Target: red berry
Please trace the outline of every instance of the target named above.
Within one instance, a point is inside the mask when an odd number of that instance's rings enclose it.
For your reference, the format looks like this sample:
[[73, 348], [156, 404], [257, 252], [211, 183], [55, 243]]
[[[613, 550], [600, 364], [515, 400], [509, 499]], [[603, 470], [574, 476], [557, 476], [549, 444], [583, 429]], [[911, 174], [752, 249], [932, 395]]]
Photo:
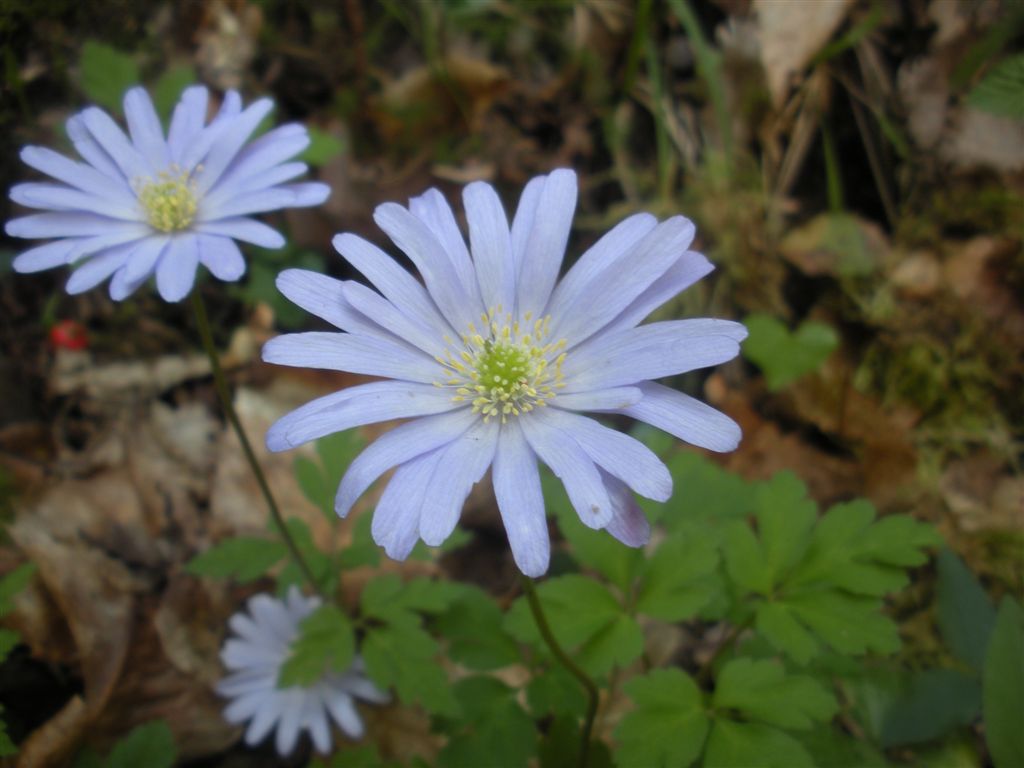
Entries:
[[70, 350], [81, 350], [87, 348], [89, 341], [85, 327], [79, 322], [72, 320], [61, 320], [52, 326], [49, 333], [49, 339], [52, 346]]

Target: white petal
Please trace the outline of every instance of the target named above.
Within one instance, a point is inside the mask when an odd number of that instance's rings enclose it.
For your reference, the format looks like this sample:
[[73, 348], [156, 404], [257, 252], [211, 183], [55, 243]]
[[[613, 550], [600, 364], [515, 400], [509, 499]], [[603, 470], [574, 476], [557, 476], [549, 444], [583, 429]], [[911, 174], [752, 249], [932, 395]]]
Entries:
[[577, 190], [576, 174], [570, 170], [560, 169], [552, 172], [546, 179], [539, 196], [530, 234], [525, 247], [517, 288], [517, 307], [520, 315], [530, 312], [536, 317], [542, 316], [557, 277], [565, 252], [576, 204]]
[[694, 398], [653, 382], [640, 384], [643, 399], [618, 411], [663, 430], [688, 443], [717, 452], [728, 452], [736, 449], [742, 436], [740, 426], [726, 415]]
[[282, 247], [286, 241], [280, 233], [267, 225], [254, 219], [245, 217], [238, 217], [195, 223], [192, 228], [197, 232], [228, 237], [250, 243], [264, 248], [275, 249]]
[[332, 242], [336, 250], [372, 283], [393, 304], [418, 317], [425, 323], [438, 330], [438, 337], [454, 333], [452, 327], [441, 316], [426, 290], [405, 270], [400, 267], [395, 260], [369, 242], [351, 234], [336, 235]]
[[480, 300], [475, 271], [470, 255], [451, 208], [441, 193], [435, 189], [431, 189], [422, 195], [411, 199], [409, 207], [411, 212], [427, 225], [441, 243], [453, 266], [465, 291], [476, 300]]
[[433, 357], [444, 354], [446, 346], [442, 338], [437, 336], [432, 329], [413, 316], [407, 315], [386, 299], [367, 287], [350, 280], [342, 288], [342, 294], [347, 302], [356, 310], [393, 334], [398, 338], [412, 344]]
[[169, 165], [171, 158], [158, 115], [146, 90], [141, 87], [133, 87], [126, 92], [123, 103], [125, 116], [132, 142], [153, 169], [157, 171]]
[[205, 123], [208, 103], [208, 90], [203, 86], [190, 86], [183, 91], [180, 99], [173, 112], [167, 139], [173, 162], [179, 163], [184, 159], [185, 150], [203, 129]]
[[464, 434], [444, 449], [440, 461], [440, 470], [435, 473], [425, 494], [419, 522], [420, 536], [428, 546], [440, 546], [454, 530], [464, 504], [472, 488], [482, 477], [492, 462], [500, 429], [498, 419], [493, 419], [486, 423], [481, 419]]
[[156, 273], [158, 291], [164, 300], [170, 302], [177, 302], [185, 298], [192, 289], [199, 260], [199, 254], [196, 236], [191, 234], [179, 234], [170, 237], [167, 247], [157, 264]]
[[530, 447], [562, 482], [577, 513], [584, 524], [596, 530], [607, 525], [613, 514], [612, 506], [596, 466], [570, 433], [559, 428], [554, 419], [546, 418], [548, 409], [537, 409], [538, 413], [525, 415], [519, 420]]
[[217, 278], [222, 281], [231, 282], [239, 280], [246, 271], [246, 262], [238, 247], [231, 238], [219, 236], [199, 234], [195, 236], [199, 261]]
[[270, 340], [264, 345], [262, 355], [265, 362], [288, 366], [317, 368], [428, 383], [432, 383], [438, 376], [439, 365], [424, 353], [396, 342], [390, 342], [385, 339], [346, 333], [322, 332], [306, 332], [282, 335]]
[[479, 417], [467, 407], [462, 409], [417, 419], [399, 426], [380, 437], [363, 451], [350, 465], [341, 482], [335, 499], [335, 511], [342, 517], [346, 516], [355, 502], [377, 478], [389, 469], [449, 443], [464, 433]]
[[511, 226], [510, 236], [514, 266], [514, 272], [517, 286], [524, 256], [532, 229], [538, 203], [547, 177], [542, 175], [530, 180], [524, 188]]
[[292, 302], [306, 311], [348, 332], [374, 336], [383, 336], [383, 330], [349, 305], [343, 294], [344, 282], [317, 272], [298, 269], [287, 269], [279, 274], [276, 281], [277, 289]]
[[432, 478], [437, 470], [444, 449], [437, 449], [410, 460], [400, 465], [388, 483], [374, 511], [371, 530], [374, 541], [383, 547], [390, 558], [401, 561], [409, 555], [419, 537], [420, 512]]
[[641, 390], [636, 387], [616, 387], [607, 389], [571, 393], [558, 393], [550, 404], [560, 408], [581, 411], [607, 411], [625, 408], [640, 400], [643, 396]]
[[572, 436], [587, 456], [607, 472], [623, 481], [639, 494], [657, 501], [665, 501], [672, 495], [672, 478], [666, 467], [654, 453], [639, 441], [616, 430], [607, 427], [588, 417], [554, 408], [545, 408], [531, 414], [538, 421]]
[[329, 698], [327, 702], [330, 713], [342, 731], [349, 737], [353, 739], [358, 739], [362, 738], [364, 731], [363, 723], [350, 696], [342, 692], [335, 692]]
[[453, 327], [464, 332], [472, 321], [476, 321], [484, 310], [462, 287], [451, 263], [443, 248], [429, 228], [402, 206], [392, 203], [385, 203], [375, 208], [374, 221], [413, 262], [422, 276], [430, 295], [443, 315]]
[[644, 320], [649, 314], [714, 270], [714, 266], [701, 254], [694, 251], [688, 251], [679, 258], [675, 264], [636, 298], [611, 322], [602, 329], [602, 333], [608, 333], [633, 327]]
[[606, 528], [607, 532], [626, 545], [634, 548], [644, 546], [649, 540], [651, 531], [649, 523], [643, 511], [636, 502], [631, 491], [624, 483], [602, 471], [602, 477], [613, 505], [614, 515]]
[[67, 292], [72, 295], [79, 294], [96, 286], [108, 278], [125, 263], [135, 246], [133, 242], [125, 245], [115, 247], [94, 256], [73, 272], [66, 285]]
[[483, 182], [474, 182], [463, 189], [463, 198], [469, 229], [471, 249], [483, 305], [488, 309], [501, 307], [507, 312], [515, 312], [515, 266], [512, 258], [509, 227], [503, 206], [494, 188]]
[[452, 401], [451, 392], [430, 385], [396, 381], [380, 381], [357, 386], [317, 399], [279, 419], [267, 432], [266, 445], [272, 451], [287, 450], [323, 436], [355, 427], [387, 420], [415, 417], [445, 412], [460, 406]]
[[151, 176], [157, 169], [139, 153], [117, 125], [107, 114], [97, 107], [89, 107], [81, 113], [83, 123], [97, 144], [104, 150], [126, 179], [132, 180]]
[[502, 425], [492, 468], [492, 479], [496, 498], [516, 564], [525, 575], [534, 578], [541, 576], [547, 570], [550, 557], [550, 542], [541, 487], [534, 454], [528, 445], [517, 419]]

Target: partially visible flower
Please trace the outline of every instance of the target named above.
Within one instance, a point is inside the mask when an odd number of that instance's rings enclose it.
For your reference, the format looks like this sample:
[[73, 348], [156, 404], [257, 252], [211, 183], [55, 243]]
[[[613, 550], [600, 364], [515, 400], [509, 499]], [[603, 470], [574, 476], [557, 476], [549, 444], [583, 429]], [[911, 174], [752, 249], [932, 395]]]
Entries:
[[52, 346], [56, 348], [61, 348], [76, 351], [82, 350], [88, 347], [89, 341], [87, 331], [81, 323], [73, 320], [62, 320], [55, 323], [49, 331], [49, 339]]
[[253, 597], [247, 603], [248, 612], [240, 612], [232, 616], [229, 624], [235, 636], [226, 641], [220, 657], [231, 673], [216, 685], [217, 694], [232, 700], [224, 711], [225, 719], [234, 724], [250, 722], [245, 734], [246, 744], [255, 745], [276, 728], [275, 746], [281, 757], [289, 754], [295, 747], [300, 731], [308, 731], [317, 750], [325, 754], [332, 745], [329, 717], [352, 739], [361, 738], [364, 732], [363, 723], [353, 700], [359, 699], [374, 703], [386, 703], [390, 697], [364, 676], [362, 659], [358, 657], [345, 674], [329, 673], [313, 686], [278, 689], [277, 680], [281, 667], [289, 656], [291, 644], [298, 634], [298, 625], [320, 605], [320, 598], [304, 596], [294, 585], [283, 601], [262, 593]]
[[6, 231], [10, 236], [53, 240], [20, 254], [12, 264], [17, 272], [34, 272], [83, 261], [67, 282], [68, 293], [81, 293], [111, 277], [110, 296], [121, 301], [155, 274], [159, 294], [167, 301], [179, 301], [190, 293], [199, 263], [221, 280], [238, 281], [247, 267], [235, 239], [274, 249], [286, 242], [279, 233], [250, 215], [290, 207], [317, 205], [326, 199], [330, 189], [322, 183], [284, 184], [308, 170], [303, 162], [284, 162], [306, 148], [310, 140], [304, 127], [295, 123], [278, 127], [246, 145], [250, 136], [274, 106], [270, 99], [261, 99], [243, 110], [239, 94], [228, 91], [216, 116], [207, 124], [208, 91], [204, 86], [187, 87], [174, 111], [166, 138], [153, 104], [144, 88], [130, 88], [123, 101], [129, 136], [102, 110], [93, 106], [68, 119], [67, 132], [84, 164], [42, 147], [30, 146], [21, 150], [22, 161], [59, 182], [31, 182], [13, 186], [9, 196], [18, 204], [47, 211], [8, 221]]
[[576, 175], [569, 170], [557, 170], [526, 185], [511, 227], [494, 188], [477, 181], [462, 193], [470, 232], [468, 249], [451, 210], [437, 189], [412, 200], [409, 210], [391, 202], [377, 207], [374, 220], [419, 268], [425, 287], [377, 247], [349, 233], [335, 237], [334, 247], [380, 291], [297, 269], [281, 273], [277, 287], [292, 301], [346, 333], [309, 332], [276, 337], [264, 346], [263, 359], [272, 363], [338, 370], [386, 378], [319, 398], [283, 417], [268, 430], [267, 446], [276, 452], [354, 426], [400, 418], [412, 419], [379, 438], [351, 463], [338, 489], [334, 508], [342, 517], [380, 475], [397, 466], [377, 505], [371, 533], [392, 558], [405, 559], [418, 538], [436, 547], [452, 532], [469, 491], [490, 467], [495, 494], [516, 563], [530, 577], [547, 571], [550, 544], [536, 460], [546, 463], [562, 481], [582, 522], [635, 547], [646, 542], [651, 530], [631, 492], [663, 502], [672, 494], [672, 479], [665, 465], [642, 443], [579, 413], [589, 411], [622, 414], [651, 424], [687, 442], [716, 451], [734, 450], [741, 430], [730, 418], [697, 400], [652, 380], [722, 363], [736, 356], [747, 331], [740, 323], [711, 319], [676, 320], [639, 325], [652, 311], [713, 270], [706, 258], [690, 249], [695, 226], [680, 215], [660, 223], [645, 212], [627, 218], [594, 244], [559, 281], [558, 277], [576, 203]]

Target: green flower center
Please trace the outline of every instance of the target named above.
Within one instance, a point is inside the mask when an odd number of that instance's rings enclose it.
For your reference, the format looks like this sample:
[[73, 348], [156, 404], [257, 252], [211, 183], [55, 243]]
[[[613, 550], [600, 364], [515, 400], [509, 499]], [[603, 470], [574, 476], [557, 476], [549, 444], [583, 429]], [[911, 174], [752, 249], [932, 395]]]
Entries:
[[447, 378], [434, 384], [455, 388], [454, 402], [471, 401], [474, 412], [482, 414], [485, 422], [499, 416], [504, 424], [508, 418], [545, 405], [564, 385], [561, 367], [565, 357], [563, 350], [566, 345], [565, 339], [553, 343], [548, 340], [551, 316], [534, 321], [529, 313], [523, 319], [522, 325], [506, 314], [504, 324], [494, 319], [502, 314], [500, 307], [481, 316], [482, 330], [471, 323], [467, 332], [462, 335], [459, 346], [446, 337], [449, 348], [445, 355], [436, 358], [445, 370]]
[[139, 199], [145, 211], [149, 225], [162, 232], [173, 232], [185, 229], [193, 222], [197, 209], [197, 202], [194, 190], [189, 182], [187, 172], [175, 175], [163, 171], [158, 177], [142, 186], [138, 194]]

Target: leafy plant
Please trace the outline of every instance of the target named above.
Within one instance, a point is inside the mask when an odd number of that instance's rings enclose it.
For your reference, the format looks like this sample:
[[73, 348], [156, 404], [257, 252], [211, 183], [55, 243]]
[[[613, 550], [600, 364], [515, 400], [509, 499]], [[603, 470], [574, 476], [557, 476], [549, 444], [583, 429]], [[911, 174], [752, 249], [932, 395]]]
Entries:
[[744, 321], [750, 334], [743, 346], [743, 354], [763, 370], [769, 390], [779, 390], [806, 374], [818, 369], [839, 344], [838, 334], [829, 326], [815, 321], [806, 321], [791, 333], [779, 319], [766, 315], [756, 314], [747, 317]]

